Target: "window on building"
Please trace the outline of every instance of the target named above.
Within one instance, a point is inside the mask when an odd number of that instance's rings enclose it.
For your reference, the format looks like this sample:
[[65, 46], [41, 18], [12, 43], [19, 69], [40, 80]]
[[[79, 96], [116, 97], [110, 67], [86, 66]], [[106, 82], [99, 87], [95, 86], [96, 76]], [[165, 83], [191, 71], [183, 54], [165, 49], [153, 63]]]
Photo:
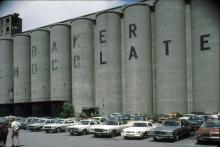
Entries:
[[10, 23], [9, 22], [9, 18], [6, 19], [6, 24]]
[[0, 23], [0, 27], [4, 26], [3, 25], [3, 20], [1, 20]]
[[9, 27], [6, 27], [6, 33], [9, 33]]

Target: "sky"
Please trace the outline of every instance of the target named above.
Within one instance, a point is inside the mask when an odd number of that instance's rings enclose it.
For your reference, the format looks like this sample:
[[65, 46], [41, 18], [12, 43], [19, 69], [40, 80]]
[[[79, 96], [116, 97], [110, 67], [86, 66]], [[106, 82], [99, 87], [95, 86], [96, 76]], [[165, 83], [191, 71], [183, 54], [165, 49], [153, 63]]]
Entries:
[[96, 12], [103, 10], [108, 9], [119, 6], [134, 2], [139, 0], [65, 0], [61, 1], [57, 0], [51, 1], [53, 0], [46, 0], [42, 1], [36, 0], [32, 1], [24, 0], [6, 0], [2, 1], [0, 0], [0, 17], [15, 13], [19, 13], [19, 17], [22, 18], [23, 27], [23, 31], [25, 31], [29, 30], [43, 26], [62, 21], [80, 16]]

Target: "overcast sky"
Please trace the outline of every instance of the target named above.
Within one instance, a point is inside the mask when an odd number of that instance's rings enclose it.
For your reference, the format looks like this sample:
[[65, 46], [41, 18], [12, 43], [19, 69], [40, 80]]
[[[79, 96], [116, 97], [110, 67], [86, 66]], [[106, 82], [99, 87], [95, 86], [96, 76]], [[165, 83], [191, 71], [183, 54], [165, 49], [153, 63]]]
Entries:
[[96, 0], [98, 1], [92, 0], [83, 0], [55, 1], [37, 1], [39, 0], [33, 1], [16, 1], [6, 0], [2, 2], [0, 2], [0, 17], [15, 13], [19, 13], [21, 18], [23, 19], [23, 31], [31, 30], [32, 29], [43, 26], [69, 19], [99, 11], [111, 8], [129, 3], [133, 3], [135, 1], [139, 1], [137, 0]]

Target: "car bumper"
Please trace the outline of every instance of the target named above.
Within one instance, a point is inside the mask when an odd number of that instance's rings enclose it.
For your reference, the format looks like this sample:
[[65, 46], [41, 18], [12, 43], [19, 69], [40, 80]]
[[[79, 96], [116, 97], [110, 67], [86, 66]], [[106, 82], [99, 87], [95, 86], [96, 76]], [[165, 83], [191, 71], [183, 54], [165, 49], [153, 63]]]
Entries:
[[172, 135], [170, 135], [162, 134], [164, 135], [160, 134], [153, 134], [155, 135], [150, 134], [147, 136], [152, 137], [153, 137], [157, 139], [174, 139], [176, 137]]
[[112, 135], [108, 132], [93, 132], [94, 135], [101, 136], [107, 136]]
[[68, 132], [72, 134], [78, 134], [83, 133], [81, 132], [83, 131], [79, 130], [68, 129]]
[[121, 136], [131, 138], [139, 138], [143, 137], [144, 134], [143, 133], [139, 134], [133, 133], [135, 134], [131, 133], [121, 133]]
[[45, 129], [44, 127], [44, 131], [48, 132], [52, 132], [51, 133], [56, 131], [56, 128], [49, 128], [51, 129], [47, 128]]
[[200, 136], [202, 137], [196, 137], [198, 141], [214, 141], [215, 142], [220, 141], [220, 136], [218, 137], [204, 137]]
[[42, 129], [39, 127], [33, 127], [29, 128], [31, 127], [27, 128], [32, 131], [40, 131]]

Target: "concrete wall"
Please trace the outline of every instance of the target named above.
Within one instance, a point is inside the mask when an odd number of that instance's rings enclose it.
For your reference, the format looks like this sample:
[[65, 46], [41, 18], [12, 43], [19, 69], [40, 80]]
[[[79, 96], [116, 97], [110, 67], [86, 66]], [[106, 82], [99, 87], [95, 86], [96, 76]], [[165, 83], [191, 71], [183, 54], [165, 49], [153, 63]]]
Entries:
[[219, 67], [220, 67], [219, 63], [220, 37], [220, 17], [219, 6], [217, 1], [195, 0], [191, 0], [192, 28], [192, 37], [193, 73], [193, 96], [194, 100], [193, 111], [204, 111], [209, 113], [216, 112], [220, 110], [220, 96], [219, 92], [220, 86], [219, 81], [220, 83], [219, 75], [220, 77]]
[[13, 103], [12, 95], [13, 89], [13, 41], [10, 39], [4, 39], [0, 40], [0, 104], [9, 104]]
[[85, 19], [81, 18], [83, 19], [77, 19], [72, 21], [71, 32], [71, 39], [72, 63], [72, 102], [76, 113], [82, 113], [82, 107], [94, 107], [95, 103], [94, 90], [94, 43], [93, 36], [94, 20], [89, 19]]
[[101, 114], [109, 114], [113, 112], [122, 112], [122, 78], [121, 71], [122, 73], [121, 56], [121, 21], [120, 14], [116, 12], [108, 11], [98, 14], [97, 16], [95, 30], [95, 90], [96, 106], [98, 107]]
[[62, 24], [59, 24], [51, 26], [50, 39], [50, 72], [51, 76], [50, 80], [51, 92], [51, 101], [70, 101], [71, 99], [71, 53], [70, 49], [71, 41], [70, 42], [71, 35], [70, 26]]
[[49, 31], [43, 30], [36, 30], [31, 33], [31, 90], [31, 101], [33, 102], [50, 101], [50, 57], [50, 36]]
[[185, 4], [184, 0], [169, 0], [163, 1], [165, 0], [161, 0], [156, 3], [155, 14], [155, 44], [156, 66], [156, 101], [157, 113], [169, 113], [175, 111], [182, 113], [187, 112], [187, 87], [186, 64], [186, 56], [185, 17]]
[[31, 72], [30, 74], [31, 69], [30, 50], [31, 46], [30, 41], [30, 36], [20, 34], [22, 35], [17, 35], [14, 37], [13, 48], [14, 49], [13, 54], [14, 75], [14, 103], [27, 103], [31, 101]]
[[123, 28], [124, 34], [124, 48], [123, 50], [124, 54], [123, 61], [124, 59], [123, 66], [124, 73], [123, 75], [125, 79], [125, 83], [123, 87], [124, 88], [123, 113], [127, 114], [128, 113], [145, 113], [152, 114], [152, 100], [153, 96], [152, 81], [152, 76], [151, 39], [150, 13], [149, 7], [145, 4], [136, 4], [126, 7], [124, 10], [124, 24]]

